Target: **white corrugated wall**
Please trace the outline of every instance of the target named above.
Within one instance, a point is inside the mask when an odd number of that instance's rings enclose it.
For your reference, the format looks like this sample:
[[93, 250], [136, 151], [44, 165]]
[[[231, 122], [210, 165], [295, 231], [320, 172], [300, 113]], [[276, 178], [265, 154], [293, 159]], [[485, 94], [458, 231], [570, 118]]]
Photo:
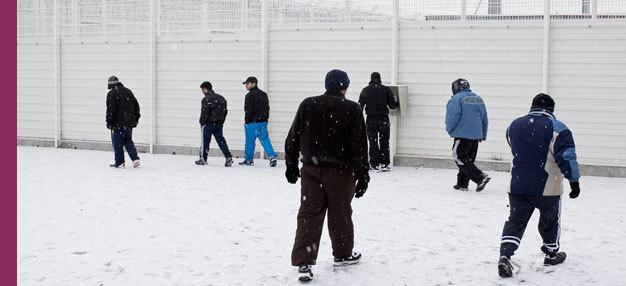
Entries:
[[452, 144], [452, 140], [445, 131], [445, 105], [452, 95], [451, 82], [460, 77], [467, 79], [472, 90], [483, 98], [486, 104], [489, 118], [489, 129], [486, 141], [480, 145], [478, 159], [509, 160], [510, 154], [505, 138], [505, 129], [512, 120], [528, 111], [532, 97], [541, 91], [542, 45], [542, 22], [521, 22], [496, 21], [479, 23], [459, 22], [401, 23], [400, 29], [399, 84], [409, 86], [409, 94], [407, 116], [399, 119], [397, 154], [405, 156], [436, 157], [450, 158]]
[[53, 46], [50, 41], [23, 41], [17, 44], [17, 134], [18, 138], [23, 138], [54, 139], [55, 126], [54, 109], [54, 77]]
[[390, 25], [378, 23], [372, 24], [349, 24], [343, 23], [335, 25], [310, 25], [304, 24], [282, 25], [274, 25], [270, 27], [269, 48], [269, 94], [271, 106], [270, 129], [270, 137], [276, 150], [282, 152], [284, 148], [284, 141], [300, 102], [307, 97], [319, 95], [325, 93], [324, 79], [327, 72], [332, 69], [338, 68], [347, 72], [351, 82], [347, 94], [347, 98], [357, 102], [361, 89], [369, 83], [370, 73], [376, 71], [381, 73], [383, 82], [389, 82], [391, 78], [391, 42]]
[[133, 132], [133, 141], [140, 144], [149, 144], [150, 113], [150, 96], [149, 91], [150, 83], [148, 43], [130, 40], [118, 41], [82, 41], [75, 40], [71, 41], [63, 41], [61, 47], [61, 138], [65, 140], [98, 141], [106, 142], [111, 141], [109, 132], [106, 128], [105, 115], [106, 110], [107, 82], [109, 76], [116, 75], [123, 84], [133, 92], [140, 105], [141, 116], [138, 126]]
[[623, 20], [609, 21], [560, 21], [552, 24], [549, 91], [556, 101], [555, 116], [564, 122], [573, 132], [580, 162], [589, 164], [626, 165], [626, 27]]
[[[256, 35], [243, 35], [241, 36], [216, 36], [191, 39], [173, 39], [158, 41], [157, 50], [157, 144], [164, 145], [196, 147], [200, 147], [200, 130], [199, 119], [203, 95], [199, 85], [204, 81], [211, 81], [214, 91], [226, 98], [229, 110], [224, 128], [224, 135], [231, 150], [244, 150], [244, 97], [247, 91], [242, 83], [250, 75], [259, 76], [261, 68], [260, 37]], [[214, 149], [218, 145], [213, 144]]]

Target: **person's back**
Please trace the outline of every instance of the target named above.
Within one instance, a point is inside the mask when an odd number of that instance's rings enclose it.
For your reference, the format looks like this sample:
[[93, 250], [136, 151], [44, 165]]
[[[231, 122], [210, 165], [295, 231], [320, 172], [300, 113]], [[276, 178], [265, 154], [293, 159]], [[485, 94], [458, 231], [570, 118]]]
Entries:
[[488, 123], [486, 107], [482, 98], [468, 88], [460, 91], [454, 94], [447, 104], [446, 122], [446, 130], [452, 138], [461, 138], [475, 140], [486, 140]]
[[245, 123], [254, 123], [267, 122], [269, 118], [269, 110], [270, 110], [268, 97], [266, 93], [255, 86], [254, 88], [250, 89], [248, 93], [245, 98], [245, 103], [244, 107], [245, 111]]
[[107, 124], [115, 129], [120, 129], [125, 128], [127, 129], [136, 127], [140, 116], [139, 106], [137, 101], [131, 90], [127, 88], [121, 83], [117, 83], [112, 87], [107, 96]]
[[571, 132], [562, 122], [558, 121], [550, 111], [540, 108], [533, 108], [528, 115], [518, 118], [511, 123], [507, 130], [507, 140], [514, 155], [511, 172], [510, 192], [518, 194], [540, 195], [549, 196], [560, 195], [564, 192], [562, 184], [563, 178], [562, 174], [568, 179], [579, 177], [576, 159], [574, 142]]
[[[327, 166], [347, 167], [356, 164], [355, 169], [367, 169], [367, 163], [362, 160], [355, 160], [354, 156], [359, 154], [363, 155], [367, 147], [365, 137], [362, 115], [358, 104], [345, 98], [340, 92], [327, 91], [324, 95], [306, 98], [301, 104], [297, 113], [299, 117], [294, 120], [294, 124], [299, 125], [299, 134], [290, 134], [289, 137], [299, 137], [303, 163], [316, 165]], [[297, 155], [290, 157], [291, 153], [286, 155], [287, 162], [297, 160]], [[285, 146], [287, 154], [289, 148], [289, 144]]]
[[393, 94], [390, 88], [384, 85], [378, 80], [372, 80], [367, 87], [363, 88], [359, 99], [359, 103], [362, 109], [363, 108], [368, 116], [387, 116], [389, 113], [389, 109], [394, 109], [398, 106], [393, 97]]
[[212, 90], [210, 90], [205, 95], [202, 100], [202, 110], [200, 122], [201, 125], [208, 124], [223, 124], [228, 113], [227, 106], [227, 102], [225, 98]]

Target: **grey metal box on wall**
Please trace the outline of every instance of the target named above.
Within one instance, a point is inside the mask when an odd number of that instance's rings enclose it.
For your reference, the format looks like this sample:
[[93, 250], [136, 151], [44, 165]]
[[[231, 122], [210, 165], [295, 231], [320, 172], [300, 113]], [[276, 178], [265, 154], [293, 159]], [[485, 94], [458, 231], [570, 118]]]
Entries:
[[395, 100], [398, 104], [398, 108], [390, 110], [390, 115], [394, 116], [398, 116], [405, 117], [406, 115], [406, 109], [408, 98], [408, 86], [404, 85], [390, 85], [388, 86], [392, 91]]

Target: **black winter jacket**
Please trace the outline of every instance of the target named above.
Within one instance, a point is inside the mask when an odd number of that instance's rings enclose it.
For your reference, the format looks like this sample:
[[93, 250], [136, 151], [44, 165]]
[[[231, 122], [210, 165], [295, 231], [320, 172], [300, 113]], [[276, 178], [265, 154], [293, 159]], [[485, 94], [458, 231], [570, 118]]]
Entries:
[[245, 99], [244, 107], [245, 113], [245, 123], [253, 123], [267, 122], [269, 117], [269, 102], [267, 94], [263, 91], [258, 88], [259, 87], [254, 87], [246, 94]]
[[224, 97], [216, 93], [212, 89], [206, 93], [201, 102], [201, 114], [199, 120], [200, 125], [213, 124], [223, 124], [228, 113], [227, 106], [227, 102]]
[[106, 125], [108, 129], [127, 129], [136, 127], [140, 116], [140, 108], [136, 99], [131, 90], [123, 86], [122, 83], [118, 83], [108, 92], [106, 102], [107, 107], [106, 112]]
[[359, 178], [368, 173], [368, 161], [366, 129], [362, 111], [356, 102], [346, 99], [344, 95], [338, 92], [327, 91], [324, 95], [306, 98], [299, 107], [285, 142], [285, 154], [286, 164], [297, 167], [298, 163], [299, 153], [303, 153], [301, 161], [305, 164], [324, 166], [332, 166], [346, 168], [354, 168], [356, 177]]
[[363, 89], [360, 95], [359, 102], [361, 109], [365, 109], [367, 116], [388, 115], [389, 113], [389, 108], [393, 109], [397, 108], [397, 104], [393, 96], [393, 94], [390, 88], [384, 85], [382, 85], [380, 81], [371, 81], [368, 86]]

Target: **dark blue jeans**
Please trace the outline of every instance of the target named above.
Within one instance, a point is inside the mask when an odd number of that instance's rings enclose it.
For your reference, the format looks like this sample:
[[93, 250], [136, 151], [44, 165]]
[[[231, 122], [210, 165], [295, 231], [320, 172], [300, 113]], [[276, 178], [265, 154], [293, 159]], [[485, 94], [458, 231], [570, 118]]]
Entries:
[[201, 127], [202, 139], [200, 150], [200, 158], [205, 161], [207, 160], [208, 153], [211, 140], [211, 136], [214, 136], [220, 149], [226, 158], [233, 157], [229, 150], [227, 143], [223, 135], [223, 124], [208, 124]]
[[501, 256], [511, 257], [519, 246], [527, 224], [535, 208], [539, 209], [540, 215], [538, 229], [543, 241], [543, 245], [541, 249], [545, 254], [553, 255], [557, 253], [559, 249], [560, 231], [560, 220], [561, 200], [560, 196], [542, 196], [513, 194], [509, 193], [510, 215], [504, 226], [500, 249]]
[[124, 155], [124, 146], [132, 161], [139, 160], [135, 146], [132, 140], [132, 129], [125, 129], [111, 129], [111, 136], [115, 157], [115, 164], [119, 166], [125, 162]]

